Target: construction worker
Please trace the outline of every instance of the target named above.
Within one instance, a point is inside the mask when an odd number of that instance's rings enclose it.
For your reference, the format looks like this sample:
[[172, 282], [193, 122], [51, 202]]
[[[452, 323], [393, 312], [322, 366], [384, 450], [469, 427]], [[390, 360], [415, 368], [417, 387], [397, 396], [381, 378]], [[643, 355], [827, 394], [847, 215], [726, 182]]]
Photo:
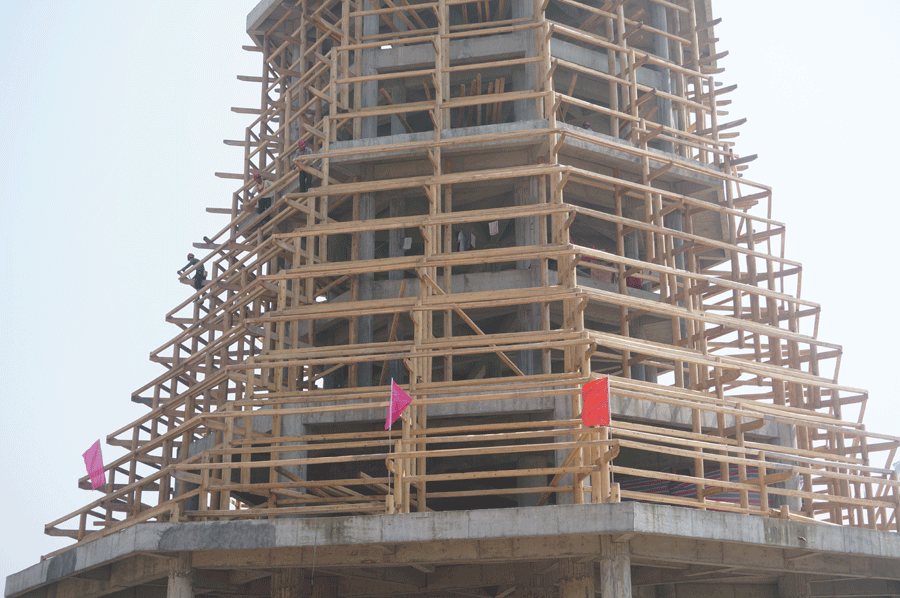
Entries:
[[[312, 183], [312, 177], [311, 173], [301, 169], [299, 175], [299, 191], [303, 193], [307, 192]], [[295, 159], [301, 156], [310, 155], [314, 153], [311, 148], [308, 147], [304, 139], [300, 139], [297, 144], [297, 149], [294, 155]], [[312, 162], [305, 164], [308, 166], [313, 166]]]
[[260, 173], [254, 173], [253, 178], [256, 183], [257, 213], [261, 213], [268, 209], [272, 204], [272, 197], [265, 194], [271, 185], [271, 183], [265, 180]]
[[[193, 280], [193, 285], [195, 289], [199, 290], [204, 286], [206, 273], [204, 268], [201, 264], [195, 272]], [[179, 275], [183, 273], [200, 262], [199, 261], [192, 252], [187, 254], [188, 263], [183, 268], [178, 271]]]
[[585, 130], [591, 131], [592, 129], [592, 127], [589, 121], [584, 121], [582, 125], [582, 128]]
[[182, 274], [200, 261], [194, 257], [194, 253], [188, 253], [187, 255], [188, 263], [183, 268], [178, 271], [178, 274]]
[[463, 230], [459, 230], [457, 237], [458, 249], [459, 252], [463, 252], [469, 249], [469, 237]]

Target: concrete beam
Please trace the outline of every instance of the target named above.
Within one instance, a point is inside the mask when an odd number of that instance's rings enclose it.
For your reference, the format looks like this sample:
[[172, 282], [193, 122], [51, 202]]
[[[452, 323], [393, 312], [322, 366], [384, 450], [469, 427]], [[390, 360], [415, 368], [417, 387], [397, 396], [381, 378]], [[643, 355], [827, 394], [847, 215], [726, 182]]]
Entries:
[[[485, 60], [495, 61], [524, 55], [529, 41], [524, 31], [452, 41], [449, 49], [451, 62], [463, 61], [474, 62]], [[399, 47], [379, 50], [374, 67], [380, 72], [391, 72], [420, 69], [433, 67], [435, 59], [434, 46], [430, 43], [397, 46]]]
[[261, 0], [251, 11], [247, 16], [246, 27], [246, 31], [251, 35], [255, 32], [263, 28], [264, 21], [271, 16], [274, 11], [281, 6], [281, 0]]
[[810, 591], [809, 595], [818, 598], [851, 598], [871, 596], [900, 596], [900, 580], [866, 579], [818, 582], [813, 578], [809, 580]]

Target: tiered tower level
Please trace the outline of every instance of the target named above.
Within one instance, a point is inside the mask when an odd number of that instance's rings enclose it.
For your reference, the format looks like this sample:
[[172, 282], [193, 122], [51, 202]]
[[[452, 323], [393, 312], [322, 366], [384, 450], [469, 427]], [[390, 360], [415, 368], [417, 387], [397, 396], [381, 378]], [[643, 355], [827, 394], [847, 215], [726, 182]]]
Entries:
[[[87, 546], [136, 525], [154, 521], [167, 530], [192, 529], [189, 522], [300, 527], [294, 560], [240, 561], [263, 572], [255, 576], [228, 560], [245, 584], [271, 577], [271, 590], [309, 582], [318, 557], [338, 580], [380, 571], [379, 591], [337, 592], [354, 596], [409, 594], [409, 571], [425, 579], [414, 595], [539, 595], [548, 582], [567, 592], [588, 580], [592, 553], [606, 575], [657, 580], [633, 588], [661, 585], [693, 584], [742, 575], [754, 583], [808, 588], [803, 575], [898, 578], [874, 572], [889, 554], [831, 557], [819, 534], [859, 533], [864, 538], [897, 536], [846, 529], [897, 530], [900, 481], [891, 468], [899, 439], [863, 429], [866, 392], [838, 382], [841, 347], [817, 338], [820, 305], [800, 296], [802, 267], [785, 253], [785, 224], [772, 219], [771, 189], [742, 176], [752, 158], [733, 151], [741, 119], [727, 112], [732, 85], [722, 83], [709, 0], [264, 0], [247, 18], [260, 73], [240, 78], [260, 85], [260, 106], [234, 109], [253, 119], [236, 145], [245, 149], [241, 172], [219, 175], [236, 181], [230, 206], [208, 208], [228, 221], [195, 245], [208, 281], [165, 316], [178, 332], [150, 355], [165, 371], [133, 393], [148, 413], [106, 437], [125, 454], [108, 463], [104, 496], [45, 527]], [[546, 538], [519, 553], [467, 553], [441, 534], [479, 516], [478, 509], [494, 509], [484, 525], [509, 523], [516, 538]], [[613, 419], [609, 427], [585, 428], [580, 420], [583, 384], [608, 375]], [[759, 526], [782, 531], [767, 537], [772, 563], [749, 538], [744, 558], [716, 556], [717, 569], [701, 558], [702, 549]], [[432, 534], [377, 541], [336, 539], [335, 526], [403, 526], [414, 511]], [[693, 529], [603, 528], [604, 517], [627, 512], [642, 520], [692, 521]], [[391, 432], [383, 429], [392, 378], [415, 399]], [[513, 577], [493, 583], [472, 567], [503, 561]], [[564, 514], [570, 530], [539, 534], [535, 526]], [[469, 586], [440, 571], [468, 565]], [[202, 547], [172, 544], [183, 555], [203, 559]], [[696, 531], [700, 520], [717, 522], [707, 537]], [[351, 543], [367, 557], [338, 556]], [[296, 154], [301, 138], [315, 153]], [[255, 173], [271, 186], [258, 194]]]

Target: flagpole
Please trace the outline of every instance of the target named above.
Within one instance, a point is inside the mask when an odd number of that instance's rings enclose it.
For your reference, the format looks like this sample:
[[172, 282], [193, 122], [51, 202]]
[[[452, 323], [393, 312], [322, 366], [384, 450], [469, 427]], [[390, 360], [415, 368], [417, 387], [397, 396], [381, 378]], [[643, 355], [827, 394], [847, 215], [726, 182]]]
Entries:
[[[393, 464], [391, 457], [393, 453], [392, 446], [392, 425], [396, 419], [400, 418], [405, 410], [412, 402], [412, 397], [400, 388], [392, 378], [391, 380], [391, 392], [386, 424], [386, 428], [389, 432], [389, 445], [388, 459], [385, 461], [392, 464], [388, 466], [389, 472], [389, 487], [396, 482], [392, 482], [392, 471], [390, 468]], [[393, 418], [393, 407], [396, 400], [398, 408], [398, 418]], [[404, 435], [408, 430], [404, 423]], [[404, 498], [404, 504], [408, 504], [405, 496]], [[391, 489], [393, 495], [395, 489]], [[400, 488], [402, 494], [403, 487]]]
[[[392, 460], [390, 459], [390, 455], [392, 455], [392, 422], [393, 390], [394, 381], [392, 377], [391, 382], [391, 393], [389, 397], [388, 422], [390, 422], [388, 428], [389, 432], [389, 457], [388, 461], [392, 464]], [[389, 477], [389, 481], [388, 485], [389, 491], [393, 496], [392, 470], [388, 466]]]

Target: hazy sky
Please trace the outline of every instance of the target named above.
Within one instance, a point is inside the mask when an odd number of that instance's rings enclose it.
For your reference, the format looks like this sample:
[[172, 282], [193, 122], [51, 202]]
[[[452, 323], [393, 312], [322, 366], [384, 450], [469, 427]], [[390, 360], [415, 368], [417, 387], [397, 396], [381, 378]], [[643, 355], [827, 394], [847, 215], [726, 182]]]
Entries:
[[[225, 216], [206, 214], [205, 206], [228, 206], [235, 182], [213, 177], [215, 171], [241, 172], [242, 150], [222, 145], [222, 139], [242, 139], [249, 116], [232, 114], [231, 106], [258, 106], [257, 85], [236, 81], [236, 75], [260, 75], [259, 55], [243, 51], [245, 18], [257, 0], [123, 1], [32, 0], [6, 4], [0, 39], [0, 175], [6, 186], [0, 220], [0, 339], [0, 465], [5, 491], [1, 493], [0, 588], [8, 575], [38, 562], [41, 555], [70, 544], [69, 540], [44, 536], [43, 526], [100, 496], [75, 487], [84, 470], [81, 454], [93, 442], [142, 415], [146, 408], [130, 403], [130, 394], [162, 371], [147, 356], [176, 333], [163, 316], [190, 293], [175, 277], [193, 243], [225, 226]], [[823, 304], [819, 338], [844, 346], [840, 382], [871, 391], [865, 422], [871, 430], [900, 435], [891, 346], [898, 333], [897, 317], [886, 315], [899, 288], [889, 262], [897, 240], [898, 196], [890, 147], [900, 136], [896, 110], [900, 79], [893, 58], [900, 20], [900, 1], [870, 0], [860, 14], [846, 14], [846, 4], [827, 0], [717, 0], [713, 10], [725, 20], [716, 30], [720, 51], [729, 50], [720, 81], [739, 84], [725, 120], [747, 117], [736, 148], [741, 155], [760, 154], [745, 176], [774, 187], [774, 219], [787, 223], [787, 257], [804, 263], [802, 297]], [[104, 444], [106, 461], [116, 454]]]

